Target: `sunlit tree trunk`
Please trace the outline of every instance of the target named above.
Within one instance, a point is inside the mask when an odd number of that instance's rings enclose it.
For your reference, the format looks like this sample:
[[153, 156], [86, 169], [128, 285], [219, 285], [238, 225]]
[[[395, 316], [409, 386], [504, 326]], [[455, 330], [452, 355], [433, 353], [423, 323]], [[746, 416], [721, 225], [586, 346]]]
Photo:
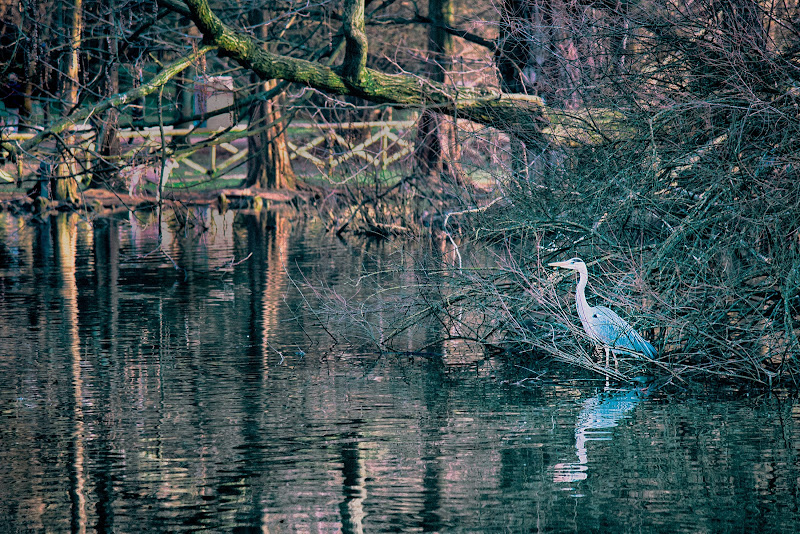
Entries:
[[[254, 186], [265, 189], [276, 189], [295, 188], [295, 178], [291, 165], [286, 138], [284, 132], [285, 124], [280, 121], [281, 117], [278, 101], [280, 96], [270, 100], [258, 100], [251, 105], [248, 129], [252, 133], [248, 138], [248, 150], [249, 156], [246, 186]], [[264, 23], [266, 17], [263, 9], [257, 9], [250, 13], [251, 24], [257, 27], [259, 35], [263, 41], [267, 41], [269, 25]], [[276, 80], [270, 80], [260, 85], [259, 89], [266, 91], [275, 88], [277, 84]]]
[[[424, 110], [418, 124], [416, 150], [415, 154], [418, 171], [421, 176], [435, 178], [446, 175], [460, 183], [462, 179], [462, 173], [459, 164], [460, 152], [456, 139], [456, 128], [453, 120], [429, 110]], [[452, 26], [453, 8], [451, 0], [430, 0], [429, 5], [429, 17], [431, 21], [428, 34], [428, 77], [437, 82], [444, 83], [452, 64], [453, 48], [452, 36], [446, 31], [446, 27]]]
[[[67, 115], [78, 104], [79, 78], [79, 56], [83, 26], [83, 0], [72, 0], [72, 8], [69, 32], [69, 52], [66, 59], [66, 75], [63, 81], [62, 91], [63, 105], [63, 114]], [[65, 146], [61, 148], [61, 160], [57, 166], [53, 180], [53, 196], [55, 200], [74, 202], [78, 199], [78, 186], [76, 178], [77, 170], [77, 165], [74, 152], [76, 141], [74, 134], [69, 133], [63, 137]]]
[[[280, 120], [281, 115], [274, 98], [273, 100], [257, 101], [251, 105], [250, 110], [249, 130], [253, 132], [248, 138], [248, 150], [250, 155], [246, 185], [267, 189], [293, 188], [295, 184], [295, 177], [291, 166], [285, 134], [282, 130], [285, 126]], [[270, 80], [264, 84], [264, 91], [276, 87], [276, 80]]]

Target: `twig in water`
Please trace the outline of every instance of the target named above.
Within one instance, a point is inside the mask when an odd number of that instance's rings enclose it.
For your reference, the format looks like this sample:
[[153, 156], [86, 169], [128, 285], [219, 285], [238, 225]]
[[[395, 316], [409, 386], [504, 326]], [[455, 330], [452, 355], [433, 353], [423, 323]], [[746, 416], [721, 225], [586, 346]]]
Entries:
[[247, 256], [240, 260], [236, 262], [233, 262], [233, 258], [231, 258], [231, 263], [228, 264], [228, 267], [232, 267], [237, 266], [243, 263], [249, 259], [253, 254], [252, 252], [247, 255]]
[[279, 366], [283, 364], [285, 360], [285, 358], [281, 351], [278, 350], [273, 347], [269, 342], [270, 341], [266, 341], [267, 345], [280, 356], [281, 360], [278, 364]]
[[459, 215], [482, 212], [486, 210], [502, 198], [503, 197], [498, 197], [483, 207], [469, 209], [456, 212], [449, 212], [447, 213], [443, 222], [443, 230], [448, 239], [453, 246], [458, 260], [458, 268], [460, 272], [462, 269], [462, 258], [458, 247], [449, 231], [447, 230], [448, 220], [451, 215]]

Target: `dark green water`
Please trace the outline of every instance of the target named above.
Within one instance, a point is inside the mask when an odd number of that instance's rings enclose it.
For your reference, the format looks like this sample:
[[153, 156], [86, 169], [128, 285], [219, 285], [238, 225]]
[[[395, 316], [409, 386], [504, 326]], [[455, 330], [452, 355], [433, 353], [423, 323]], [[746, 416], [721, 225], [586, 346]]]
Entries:
[[[711, 395], [700, 398], [668, 398], [656, 391], [603, 391], [602, 384], [512, 384], [529, 373], [458, 345], [437, 345], [424, 357], [356, 351], [336, 344], [307, 312], [295, 286], [306, 278], [346, 296], [339, 309], [362, 313], [368, 329], [355, 328], [352, 321], [329, 321], [328, 328], [356, 339], [380, 335], [403, 310], [387, 293], [361, 310], [358, 299], [371, 293], [368, 280], [351, 283], [365, 268], [402, 285], [414, 277], [392, 269], [410, 255], [398, 245], [336, 240], [298, 213], [251, 215], [198, 210], [185, 223], [171, 218], [164, 235], [164, 253], [156, 251], [156, 225], [123, 218], [87, 222], [67, 213], [33, 224], [0, 212], [0, 532], [34, 532], [795, 532], [800, 521], [800, 402], [790, 397], [735, 398]], [[425, 329], [401, 341], [411, 348], [425, 343]]]

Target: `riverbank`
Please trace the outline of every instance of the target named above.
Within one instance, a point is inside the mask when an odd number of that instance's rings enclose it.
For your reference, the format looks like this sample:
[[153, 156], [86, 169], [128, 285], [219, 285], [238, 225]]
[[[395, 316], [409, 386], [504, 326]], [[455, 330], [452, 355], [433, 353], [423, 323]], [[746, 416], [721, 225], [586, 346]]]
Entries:
[[[41, 197], [33, 198], [24, 192], [0, 192], [0, 210], [23, 213], [27, 212], [40, 214], [61, 211], [84, 210], [90, 213], [101, 213], [150, 208], [158, 204], [154, 195], [133, 195], [101, 189], [87, 189], [80, 192], [78, 203], [51, 200]], [[262, 190], [251, 188], [236, 189], [226, 188], [222, 189], [201, 191], [170, 191], [165, 193], [163, 200], [165, 206], [173, 207], [224, 204], [226, 208], [254, 208], [268, 203], [302, 205], [311, 201], [318, 194], [310, 188], [299, 190]]]

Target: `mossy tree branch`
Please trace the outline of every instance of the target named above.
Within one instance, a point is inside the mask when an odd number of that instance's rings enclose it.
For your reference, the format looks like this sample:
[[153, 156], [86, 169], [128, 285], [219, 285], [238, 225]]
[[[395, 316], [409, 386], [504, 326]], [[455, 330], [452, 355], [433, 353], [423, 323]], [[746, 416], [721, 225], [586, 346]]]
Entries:
[[[349, 38], [352, 42], [348, 59], [358, 61], [354, 64], [346, 59], [341, 66], [329, 67], [319, 63], [272, 53], [252, 37], [223, 23], [211, 9], [207, 0], [183, 0], [190, 12], [190, 16], [208, 43], [217, 46], [219, 53], [232, 58], [264, 79], [280, 79], [305, 85], [330, 94], [357, 96], [376, 103], [387, 103], [402, 107], [420, 107], [437, 108], [440, 112], [464, 118], [505, 131], [530, 144], [542, 142], [541, 129], [544, 124], [542, 100], [536, 96], [504, 94], [490, 89], [448, 87], [441, 83], [407, 74], [389, 74], [365, 67], [359, 68], [366, 58], [358, 52], [358, 23], [350, 27], [354, 29]], [[349, 4], [358, 3], [363, 4], [363, 0], [348, 0], [347, 12], [354, 10], [352, 20], [358, 17], [358, 8]], [[360, 71], [357, 77], [352, 76], [354, 70]]]

